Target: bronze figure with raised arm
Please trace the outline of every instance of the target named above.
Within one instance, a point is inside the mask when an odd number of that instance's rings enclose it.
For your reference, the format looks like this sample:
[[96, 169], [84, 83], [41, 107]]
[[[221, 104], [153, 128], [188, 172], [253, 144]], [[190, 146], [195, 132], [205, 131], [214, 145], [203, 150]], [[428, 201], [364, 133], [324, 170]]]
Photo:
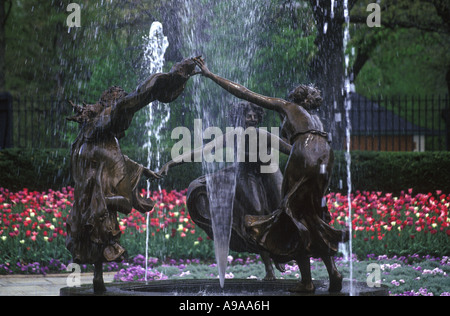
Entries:
[[151, 178], [159, 179], [161, 176], [130, 159], [122, 153], [118, 140], [123, 136], [130, 125], [135, 113], [153, 101], [171, 102], [181, 94], [190, 76], [194, 75], [196, 65], [192, 59], [187, 59], [175, 65], [169, 73], [158, 73], [151, 76], [133, 92], [129, 94], [119, 87], [114, 86], [104, 92], [97, 103], [82, 106], [71, 103], [77, 114], [67, 119], [79, 123], [80, 130], [71, 150], [71, 172], [74, 183], [74, 203], [66, 223], [67, 234], [66, 246], [71, 253], [75, 263], [85, 263], [94, 264], [95, 268], [93, 284], [95, 293], [100, 293], [105, 291], [102, 273], [102, 262], [121, 261], [126, 250], [118, 243], [121, 234], [117, 218], [117, 212], [128, 214], [134, 208], [141, 212], [151, 211], [154, 203], [149, 199], [142, 198], [139, 194], [137, 186], [142, 175]]
[[282, 200], [277, 210], [269, 215], [261, 216], [246, 216], [245, 224], [249, 234], [263, 251], [267, 251], [275, 262], [282, 263], [296, 260], [299, 266], [302, 278], [298, 285], [292, 291], [310, 293], [316, 291], [311, 276], [310, 257], [320, 257], [326, 265], [330, 281], [329, 292], [339, 292], [342, 288], [342, 276], [338, 271], [334, 262], [333, 255], [337, 252], [339, 243], [347, 241], [349, 236], [347, 231], [338, 230], [329, 225], [330, 217], [324, 198], [330, 180], [334, 158], [327, 133], [325, 132], [318, 116], [310, 114], [309, 110], [317, 108], [322, 104], [321, 92], [311, 86], [300, 85], [289, 93], [287, 100], [260, 95], [239, 84], [218, 76], [210, 71], [201, 56], [193, 59], [201, 70], [202, 75], [212, 80], [228, 92], [239, 98], [253, 103], [267, 109], [279, 112], [284, 118], [281, 135], [285, 136], [292, 147], [284, 173], [282, 188]]
[[[257, 127], [264, 117], [264, 109], [248, 102], [241, 102], [234, 105], [239, 108], [234, 112], [241, 112], [245, 121], [244, 126], [249, 135], [248, 140], [244, 135], [244, 160], [234, 165], [198, 178], [190, 183], [187, 195], [187, 206], [191, 219], [201, 228], [205, 231], [210, 238], [214, 239], [211, 213], [215, 210], [210, 208], [206, 180], [220, 183], [222, 179], [236, 175], [236, 188], [219, 188], [226, 190], [235, 190], [233, 205], [232, 228], [230, 242], [230, 249], [239, 252], [259, 253], [265, 265], [266, 273], [265, 280], [274, 280], [275, 276], [271, 260], [267, 252], [263, 251], [249, 235], [245, 227], [245, 215], [268, 215], [277, 208], [281, 201], [281, 186], [283, 177], [278, 167], [270, 173], [262, 173], [261, 166], [269, 164], [260, 159], [258, 155], [251, 157], [254, 152], [278, 150], [288, 156], [292, 147], [277, 136]], [[232, 131], [219, 137], [203, 146], [174, 158], [162, 167], [159, 173], [166, 175], [170, 168], [181, 165], [186, 161], [194, 161], [194, 157], [205, 151], [234, 147], [233, 150], [239, 147], [236, 133]], [[250, 141], [257, 145], [251, 149]], [[266, 141], [260, 141], [264, 137]], [[227, 143], [228, 138], [231, 143]]]

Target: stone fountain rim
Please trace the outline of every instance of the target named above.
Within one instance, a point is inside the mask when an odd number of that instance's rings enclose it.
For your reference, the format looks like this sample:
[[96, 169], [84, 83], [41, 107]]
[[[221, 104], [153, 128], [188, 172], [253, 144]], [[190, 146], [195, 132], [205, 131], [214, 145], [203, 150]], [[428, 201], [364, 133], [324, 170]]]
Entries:
[[[105, 296], [349, 296], [348, 290], [349, 280], [344, 280], [343, 284], [344, 288], [342, 292], [336, 293], [332, 293], [328, 292], [328, 281], [322, 280], [313, 280], [317, 291], [313, 294], [292, 293], [287, 290], [293, 287], [298, 283], [298, 280], [279, 280], [267, 281], [255, 279], [226, 279], [223, 291], [220, 288], [218, 279], [178, 279], [176, 280], [161, 280], [145, 282], [115, 282], [106, 284], [107, 292], [100, 295]], [[357, 291], [356, 295], [363, 296], [389, 296], [388, 287], [384, 285], [377, 287], [369, 288], [365, 282], [354, 282], [353, 284]], [[83, 285], [80, 287], [65, 287], [60, 290], [60, 296], [94, 296], [92, 285]]]

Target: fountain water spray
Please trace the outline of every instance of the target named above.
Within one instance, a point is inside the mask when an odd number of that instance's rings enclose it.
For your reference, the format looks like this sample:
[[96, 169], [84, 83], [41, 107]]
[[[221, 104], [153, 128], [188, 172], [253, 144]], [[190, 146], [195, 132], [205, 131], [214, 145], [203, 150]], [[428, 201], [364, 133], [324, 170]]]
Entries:
[[351, 75], [349, 69], [350, 56], [347, 52], [348, 44], [350, 40], [350, 15], [348, 3], [348, 0], [344, 0], [344, 13], [345, 25], [343, 42], [344, 40], [345, 68], [345, 74], [344, 89], [345, 101], [346, 127], [346, 150], [345, 157], [347, 165], [347, 186], [348, 190], [347, 194], [348, 200], [348, 218], [347, 223], [349, 231], [349, 255], [350, 285], [349, 292], [350, 296], [354, 296], [355, 292], [353, 284], [353, 271], [352, 248], [352, 239], [353, 237], [352, 224], [351, 191], [352, 193], [351, 170], [351, 126], [350, 113], [352, 105], [351, 100], [351, 93], [354, 92], [354, 86], [351, 80]]
[[[152, 144], [157, 147], [155, 160], [156, 164], [155, 166], [159, 168], [160, 160], [160, 131], [168, 121], [170, 117], [169, 107], [157, 101], [150, 103], [146, 108], [147, 121], [145, 125], [147, 132], [147, 141], [144, 145], [144, 148], [147, 148], [147, 167], [151, 169], [151, 164], [153, 156], [152, 151]], [[164, 64], [164, 55], [166, 50], [169, 45], [167, 38], [163, 32], [163, 27], [161, 23], [156, 21], [152, 23], [148, 36], [142, 37], [146, 43], [144, 51], [144, 70], [147, 76], [153, 74], [162, 72]], [[150, 211], [146, 213], [146, 241], [145, 276], [145, 281], [147, 281], [148, 260], [149, 222]], [[161, 118], [158, 124], [155, 119], [154, 106], [158, 112], [166, 112], [166, 116]], [[147, 179], [147, 198], [150, 198], [150, 181]]]
[[[261, 11], [267, 7], [267, 0], [246, 0], [208, 1], [186, 0], [180, 16], [182, 23], [185, 48], [184, 54], [188, 56], [203, 55], [209, 67], [215, 70], [225, 77], [247, 86], [252, 72], [251, 63], [257, 48], [255, 39], [260, 31], [259, 19], [263, 16]], [[207, 175], [207, 189], [214, 237], [215, 253], [219, 271], [220, 286], [224, 287], [224, 282], [231, 235], [233, 210], [236, 181], [236, 172], [224, 172], [223, 176], [217, 177], [217, 171], [227, 167], [234, 167], [223, 163], [209, 163], [203, 160], [203, 173]], [[188, 94], [192, 96], [197, 118], [201, 118], [204, 129], [215, 125], [225, 131], [224, 126], [238, 126], [239, 122], [233, 122], [229, 119], [230, 103], [236, 102], [235, 98], [217, 88], [214, 84], [198, 76], [194, 78], [191, 90]], [[200, 134], [204, 131], [193, 131]]]

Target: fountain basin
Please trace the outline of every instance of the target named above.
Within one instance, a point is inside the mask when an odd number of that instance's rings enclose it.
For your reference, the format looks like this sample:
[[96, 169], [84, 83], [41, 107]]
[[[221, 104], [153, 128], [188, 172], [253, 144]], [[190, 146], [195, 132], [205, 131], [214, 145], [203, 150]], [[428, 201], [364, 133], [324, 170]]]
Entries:
[[[219, 280], [209, 279], [193, 279], [191, 280], [170, 280], [145, 282], [113, 283], [106, 284], [107, 291], [102, 296], [349, 296], [349, 281], [343, 281], [343, 290], [338, 293], [332, 293], [328, 292], [328, 281], [318, 280], [313, 281], [316, 287], [316, 291], [314, 294], [292, 293], [288, 289], [295, 287], [298, 281], [294, 280], [278, 280], [270, 281], [239, 279], [230, 279], [225, 281], [225, 285], [223, 289], [220, 287]], [[360, 282], [354, 282], [353, 287], [357, 296], [389, 296], [388, 288], [385, 286], [369, 288], [366, 283]], [[92, 285], [84, 285], [80, 287], [65, 287], [60, 290], [60, 296], [93, 296], [94, 294]]]

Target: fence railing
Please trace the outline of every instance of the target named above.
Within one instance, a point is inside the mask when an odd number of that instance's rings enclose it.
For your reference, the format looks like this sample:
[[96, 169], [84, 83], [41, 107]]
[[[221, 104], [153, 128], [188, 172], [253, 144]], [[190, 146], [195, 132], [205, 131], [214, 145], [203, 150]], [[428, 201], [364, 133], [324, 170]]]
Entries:
[[[352, 128], [352, 150], [395, 151], [442, 151], [449, 150], [450, 108], [448, 96], [409, 97], [377, 98], [368, 99], [355, 94], [352, 98], [351, 120]], [[68, 122], [65, 118], [72, 115], [72, 109], [67, 100], [51, 98], [25, 97], [21, 96], [12, 98], [12, 114], [13, 119], [12, 130], [12, 147], [27, 148], [68, 148], [78, 132], [77, 124]], [[180, 114], [172, 116], [166, 127], [166, 131], [182, 124], [189, 124], [190, 118]], [[269, 124], [279, 124], [278, 115], [267, 112], [265, 126], [277, 126]], [[173, 111], [189, 114], [188, 110], [174, 107]], [[130, 135], [140, 135], [140, 132], [130, 132]], [[71, 98], [75, 103], [77, 98]]]
[[69, 146], [70, 139], [76, 131], [73, 126], [67, 122], [66, 118], [72, 113], [72, 109], [66, 100], [60, 100], [52, 98], [22, 97], [15, 97], [13, 100], [13, 146], [20, 148], [60, 148]]
[[449, 150], [449, 138], [450, 117], [449, 100], [448, 96], [402, 97], [376, 98], [368, 99], [354, 93], [352, 97], [352, 107], [350, 113], [352, 141], [351, 145], [352, 149], [382, 151], [440, 151]]

